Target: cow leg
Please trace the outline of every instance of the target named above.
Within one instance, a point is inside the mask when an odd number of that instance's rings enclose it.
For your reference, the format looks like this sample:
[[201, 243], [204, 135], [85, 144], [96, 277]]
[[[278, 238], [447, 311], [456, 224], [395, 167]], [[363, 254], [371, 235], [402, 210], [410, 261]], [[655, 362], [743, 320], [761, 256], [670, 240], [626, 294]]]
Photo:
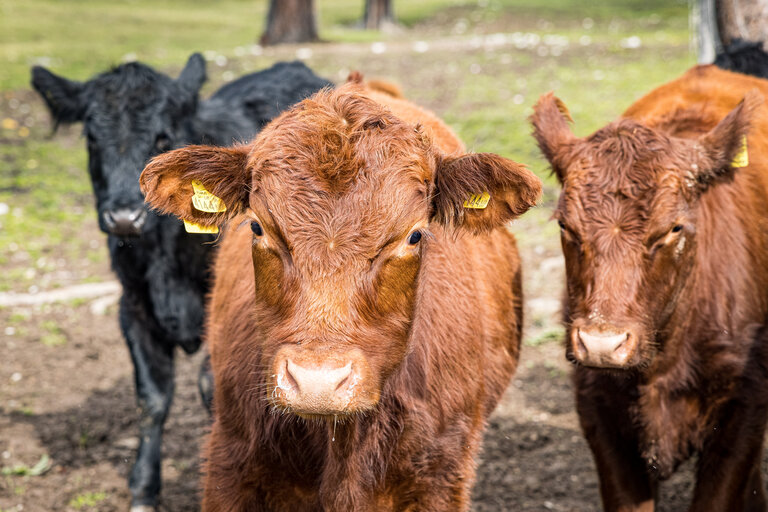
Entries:
[[584, 435], [592, 451], [599, 477], [602, 503], [605, 512], [653, 512], [657, 489], [657, 481], [652, 478], [640, 453], [638, 435], [629, 416], [630, 403], [624, 398], [630, 394], [629, 390], [621, 388], [620, 384], [607, 381], [596, 381], [587, 387], [584, 382], [586, 375], [577, 375], [577, 410]]
[[161, 485], [161, 452], [163, 428], [172, 400], [174, 388], [174, 345], [158, 339], [151, 334], [150, 327], [153, 323], [147, 312], [146, 306], [140, 301], [123, 294], [120, 306], [120, 322], [133, 361], [137, 401], [140, 411], [140, 441], [137, 457], [129, 477], [129, 487], [132, 495], [131, 510], [135, 512], [152, 510], [156, 507]]
[[[710, 439], [700, 457], [697, 473], [697, 478], [693, 501], [689, 510], [693, 512], [719, 510], [754, 512], [766, 510], [766, 497], [763, 487], [760, 469], [762, 454], [763, 435], [765, 430], [765, 409], [759, 410], [727, 411], [720, 417], [724, 420], [718, 424], [714, 439]], [[746, 410], [750, 405], [744, 404], [738, 407]], [[750, 397], [758, 396], [751, 393]]]
[[198, 375], [198, 388], [201, 399], [209, 414], [212, 415], [212, 407], [214, 392], [214, 382], [210, 360], [210, 353], [206, 353]]

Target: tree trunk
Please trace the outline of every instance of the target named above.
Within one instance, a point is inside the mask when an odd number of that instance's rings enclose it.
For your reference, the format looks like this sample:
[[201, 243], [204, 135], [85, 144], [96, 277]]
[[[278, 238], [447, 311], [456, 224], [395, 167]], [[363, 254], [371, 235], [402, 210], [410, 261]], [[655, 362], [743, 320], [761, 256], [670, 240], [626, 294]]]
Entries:
[[392, 0], [366, 0], [364, 19], [363, 21], [365, 29], [375, 30], [379, 30], [383, 28], [387, 25], [391, 26], [395, 24], [395, 20], [393, 12]]
[[691, 4], [693, 8], [690, 25], [696, 28], [694, 32], [696, 41], [697, 53], [697, 60], [699, 64], [709, 64], [713, 62], [717, 53], [722, 52], [723, 46], [718, 31], [718, 27], [716, 5], [717, 0], [697, 0]]
[[261, 38], [261, 45], [272, 45], [284, 43], [291, 43], [312, 42], [318, 40], [317, 26], [314, 7], [314, 0], [271, 0], [267, 20], [267, 27]]
[[734, 38], [751, 41], [765, 43], [768, 39], [768, 0], [715, 0], [717, 15], [717, 25], [722, 43], [726, 45], [730, 44]]

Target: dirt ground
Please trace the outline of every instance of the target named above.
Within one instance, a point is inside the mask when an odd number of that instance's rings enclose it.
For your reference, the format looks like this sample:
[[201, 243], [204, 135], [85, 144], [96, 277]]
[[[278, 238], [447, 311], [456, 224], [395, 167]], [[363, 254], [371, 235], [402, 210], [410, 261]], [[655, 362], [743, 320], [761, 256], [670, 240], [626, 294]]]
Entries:
[[[32, 468], [45, 455], [50, 456], [49, 469], [41, 475], [0, 475], [0, 510], [51, 511], [91, 510], [106, 511], [125, 511], [128, 503], [126, 479], [138, 441], [130, 362], [117, 326], [114, 307], [102, 315], [92, 313], [88, 304], [5, 309], [0, 314], [0, 324], [9, 326], [11, 316], [28, 316], [25, 325], [32, 326], [36, 318], [56, 319], [69, 342], [64, 346], [45, 347], [37, 341], [44, 333], [29, 329], [21, 335], [3, 335], [0, 374], [3, 401], [0, 407], [0, 466]], [[591, 456], [579, 430], [574, 409], [568, 368], [558, 342], [524, 347], [520, 369], [491, 420], [485, 438], [474, 494], [474, 511], [590, 511], [599, 509], [597, 481]], [[167, 426], [164, 446], [162, 511], [177, 512], [197, 510], [198, 449], [209, 420], [198, 399], [195, 380], [201, 354], [190, 357], [178, 354], [177, 395]], [[681, 510], [690, 495], [692, 474], [689, 465], [663, 488], [661, 511]]]

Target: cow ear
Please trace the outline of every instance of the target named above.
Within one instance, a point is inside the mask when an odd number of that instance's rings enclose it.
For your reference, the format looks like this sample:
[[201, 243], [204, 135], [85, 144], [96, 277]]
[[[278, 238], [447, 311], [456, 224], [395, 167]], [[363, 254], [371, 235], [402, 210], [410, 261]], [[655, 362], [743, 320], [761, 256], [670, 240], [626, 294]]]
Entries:
[[434, 180], [435, 186], [431, 200], [433, 220], [450, 227], [465, 228], [475, 233], [488, 231], [501, 226], [510, 220], [522, 214], [535, 204], [541, 193], [542, 184], [538, 177], [522, 165], [510, 160], [491, 153], [468, 154], [457, 158], [439, 157]]
[[564, 103], [551, 92], [541, 96], [539, 100], [534, 107], [534, 112], [529, 119], [533, 126], [533, 135], [537, 142], [540, 149], [551, 165], [553, 171], [562, 184], [568, 164], [568, 157], [570, 146], [576, 139], [567, 123], [572, 121], [570, 114]]
[[140, 184], [147, 204], [161, 212], [174, 215], [186, 221], [204, 226], [212, 226], [224, 223], [228, 219], [244, 211], [247, 206], [248, 194], [250, 187], [250, 175], [247, 171], [247, 162], [250, 146], [241, 145], [232, 147], [188, 146], [158, 155], [147, 164], [140, 177]]
[[710, 131], [699, 138], [697, 142], [698, 151], [695, 160], [694, 174], [699, 184], [704, 188], [718, 179], [732, 177], [735, 169], [747, 166], [749, 162], [749, 139], [748, 134], [750, 122], [755, 112], [763, 102], [763, 97], [756, 89], [746, 94], [742, 101]]
[[61, 123], [68, 124], [84, 120], [86, 104], [83, 97], [84, 84], [79, 82], [71, 81], [56, 75], [45, 68], [35, 65], [32, 69], [32, 76], [31, 85], [43, 98], [48, 108], [54, 122], [54, 132]]
[[182, 89], [186, 93], [192, 98], [196, 97], [207, 78], [206, 71], [206, 64], [203, 56], [199, 53], [194, 53], [189, 58], [185, 66], [176, 82]]

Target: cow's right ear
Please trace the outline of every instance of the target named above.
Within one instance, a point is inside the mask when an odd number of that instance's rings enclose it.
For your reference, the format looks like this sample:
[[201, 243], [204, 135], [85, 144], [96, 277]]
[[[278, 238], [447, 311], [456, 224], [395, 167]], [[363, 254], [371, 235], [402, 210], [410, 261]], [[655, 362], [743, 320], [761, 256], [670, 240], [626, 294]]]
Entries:
[[222, 224], [228, 219], [244, 211], [247, 206], [248, 194], [250, 187], [250, 175], [247, 171], [247, 161], [251, 146], [242, 145], [233, 147], [189, 146], [158, 155], [148, 163], [140, 177], [140, 185], [148, 204], [161, 212], [174, 215], [183, 220], [204, 226], [213, 226]]
[[84, 120], [86, 103], [83, 97], [85, 87], [83, 83], [68, 80], [54, 74], [41, 66], [34, 66], [32, 70], [32, 77], [31, 84], [44, 100], [50, 112], [54, 122], [54, 132], [61, 123], [68, 124]]
[[541, 96], [534, 108], [534, 112], [529, 119], [533, 126], [533, 135], [537, 142], [540, 149], [551, 165], [553, 171], [561, 183], [564, 181], [565, 172], [569, 162], [568, 156], [571, 145], [576, 139], [568, 124], [572, 119], [568, 110], [564, 103], [551, 92]]

